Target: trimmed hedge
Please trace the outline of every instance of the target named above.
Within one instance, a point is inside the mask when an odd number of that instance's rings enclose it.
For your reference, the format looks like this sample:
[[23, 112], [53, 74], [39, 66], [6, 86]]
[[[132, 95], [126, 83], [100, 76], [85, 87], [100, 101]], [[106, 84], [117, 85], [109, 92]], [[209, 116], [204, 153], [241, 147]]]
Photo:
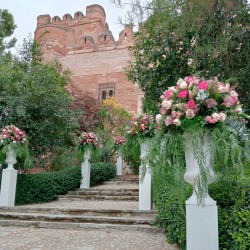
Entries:
[[[52, 201], [58, 198], [58, 195], [62, 195], [70, 191], [80, 187], [81, 173], [81, 167], [73, 167], [67, 169], [56, 172], [52, 172], [37, 174], [22, 174], [18, 175], [17, 184], [15, 205], [20, 205], [36, 203], [43, 203]], [[116, 169], [114, 164], [110, 163], [91, 163], [91, 178], [90, 182], [92, 186], [99, 184], [110, 179], [114, 177], [116, 173]]]

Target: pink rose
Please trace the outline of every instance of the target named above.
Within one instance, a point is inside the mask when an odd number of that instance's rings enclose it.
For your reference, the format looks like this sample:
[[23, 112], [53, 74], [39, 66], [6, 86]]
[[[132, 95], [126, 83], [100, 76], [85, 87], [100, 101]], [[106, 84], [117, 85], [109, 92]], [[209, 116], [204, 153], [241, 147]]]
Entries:
[[181, 113], [178, 111], [172, 111], [171, 114], [172, 118], [175, 119], [180, 119]]
[[188, 94], [189, 94], [188, 90], [184, 89], [185, 90], [180, 91], [178, 95], [177, 96], [177, 97], [182, 99], [187, 98]]
[[193, 80], [193, 77], [192, 76], [188, 76], [184, 78], [186, 83], [189, 85]]
[[219, 92], [221, 93], [225, 93], [229, 92], [230, 88], [230, 84], [226, 84], [226, 86], [224, 83], [220, 83], [218, 89]]
[[172, 100], [167, 101], [169, 100], [165, 100], [161, 103], [162, 107], [163, 107], [167, 110], [169, 110], [171, 108], [172, 104]]
[[208, 88], [208, 86], [207, 81], [201, 81], [203, 82], [199, 83], [198, 88], [200, 90], [207, 90]]
[[188, 108], [195, 109], [196, 105], [196, 104], [193, 100], [189, 100], [187, 104], [188, 104]]
[[172, 95], [173, 97], [173, 92], [170, 90], [169, 90], [164, 93], [164, 97], [168, 99], [171, 99]]
[[173, 124], [173, 119], [169, 116], [168, 116], [165, 121], [165, 125], [168, 126]]
[[217, 121], [210, 116], [206, 116], [205, 120], [209, 123], [212, 124], [216, 123]]

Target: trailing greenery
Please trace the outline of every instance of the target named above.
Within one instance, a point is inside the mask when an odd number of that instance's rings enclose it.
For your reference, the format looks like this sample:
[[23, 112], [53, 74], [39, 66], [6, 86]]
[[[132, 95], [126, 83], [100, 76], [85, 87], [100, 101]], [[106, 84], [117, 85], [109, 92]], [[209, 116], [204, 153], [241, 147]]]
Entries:
[[[62, 195], [70, 191], [80, 187], [81, 175], [81, 167], [72, 167], [61, 171], [55, 172], [50, 172], [39, 174], [18, 174], [16, 193], [16, 199], [15, 201], [16, 205], [20, 205], [36, 203], [40, 203], [49, 202], [54, 200], [58, 198], [58, 195]], [[111, 163], [92, 163], [91, 166], [90, 185], [97, 185], [114, 177], [116, 173], [115, 165]], [[1, 183], [1, 173], [0, 171], [0, 185]]]
[[133, 174], [139, 174], [139, 167], [141, 163], [140, 156], [140, 144], [136, 136], [135, 136], [132, 135], [127, 138], [127, 142], [125, 144], [123, 148], [123, 152], [124, 160], [132, 169]]
[[[219, 210], [219, 224], [221, 249], [248, 249], [249, 226], [249, 221], [247, 215], [249, 212], [249, 195], [250, 191], [249, 180], [249, 140], [245, 142], [240, 139], [233, 129], [229, 129], [225, 124], [225, 126], [211, 130], [211, 135], [214, 143], [212, 149], [214, 153], [214, 166], [217, 176], [217, 180], [210, 189], [212, 198], [218, 202]], [[154, 174], [154, 196], [156, 207], [158, 211], [158, 223], [165, 228], [168, 241], [171, 243], [177, 243], [181, 249], [185, 249], [185, 200], [192, 195], [192, 187], [184, 181], [183, 176], [185, 172], [184, 145], [184, 139], [179, 131], [174, 130], [165, 134], [158, 133], [154, 141], [153, 147], [148, 158], [149, 162]], [[198, 140], [194, 140], [196, 150], [195, 153], [199, 154], [202, 142]], [[195, 135], [200, 136], [204, 131], [196, 131]], [[235, 248], [228, 248], [230, 244], [235, 246]], [[210, 176], [205, 173], [206, 179]], [[230, 181], [234, 184], [229, 185]], [[229, 215], [233, 212], [233, 216]], [[199, 162], [199, 156], [197, 157]]]

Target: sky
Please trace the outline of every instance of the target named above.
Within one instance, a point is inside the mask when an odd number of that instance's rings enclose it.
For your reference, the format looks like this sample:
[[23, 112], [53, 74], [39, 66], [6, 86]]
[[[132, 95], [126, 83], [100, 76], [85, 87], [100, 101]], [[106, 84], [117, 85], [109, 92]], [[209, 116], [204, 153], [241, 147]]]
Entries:
[[73, 16], [75, 12], [80, 11], [85, 15], [86, 13], [86, 6], [94, 4], [98, 4], [102, 6], [105, 10], [106, 14], [106, 21], [109, 25], [109, 27], [114, 36], [115, 40], [118, 40], [119, 32], [121, 32], [123, 28], [118, 21], [118, 16], [124, 16], [125, 10], [117, 8], [110, 0], [49, 0], [0, 0], [0, 9], [7, 9], [14, 17], [17, 27], [13, 36], [18, 39], [17, 46], [21, 44], [24, 38], [26, 38], [31, 34], [33, 38], [37, 22], [37, 16], [45, 14], [49, 14], [51, 17], [56, 16], [63, 17], [63, 15], [68, 13]]

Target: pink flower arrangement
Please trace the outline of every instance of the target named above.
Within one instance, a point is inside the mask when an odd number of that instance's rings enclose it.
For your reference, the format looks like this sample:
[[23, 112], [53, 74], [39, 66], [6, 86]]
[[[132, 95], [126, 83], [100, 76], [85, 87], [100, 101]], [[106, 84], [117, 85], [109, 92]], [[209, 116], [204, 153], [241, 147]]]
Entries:
[[79, 145], [82, 146], [88, 146], [86, 145], [97, 146], [98, 144], [98, 140], [96, 135], [94, 135], [96, 134], [92, 132], [86, 133], [88, 132], [84, 132], [80, 135], [79, 140]]
[[[157, 123], [155, 119], [152, 115], [141, 115], [143, 116], [135, 117], [133, 118], [130, 124], [130, 128], [131, 128], [128, 132], [129, 134], [136, 135], [143, 137], [153, 137], [154, 133], [154, 129], [157, 127]], [[165, 108], [169, 109], [171, 105], [171, 103], [168, 103], [167, 100], [165, 104]], [[159, 121], [159, 117], [158, 115], [158, 119]]]
[[200, 78], [193, 76], [188, 76], [183, 79], [179, 79], [176, 85], [168, 88], [161, 96], [162, 101], [160, 111], [161, 115], [165, 117], [162, 118], [166, 126], [181, 126], [190, 125], [190, 122], [197, 123], [197, 122], [202, 126], [211, 125], [225, 122], [228, 115], [239, 115], [242, 111], [241, 105], [238, 99], [238, 94], [230, 85], [218, 81], [217, 79], [213, 80], [201, 80]]
[[114, 140], [115, 146], [123, 146], [125, 144], [126, 140], [127, 139], [121, 136], [117, 136]]
[[6, 145], [7, 144], [13, 143], [16, 144], [26, 144], [27, 142], [26, 132], [22, 131], [17, 127], [13, 125], [9, 125], [3, 128], [2, 129], [0, 136], [0, 144]]

